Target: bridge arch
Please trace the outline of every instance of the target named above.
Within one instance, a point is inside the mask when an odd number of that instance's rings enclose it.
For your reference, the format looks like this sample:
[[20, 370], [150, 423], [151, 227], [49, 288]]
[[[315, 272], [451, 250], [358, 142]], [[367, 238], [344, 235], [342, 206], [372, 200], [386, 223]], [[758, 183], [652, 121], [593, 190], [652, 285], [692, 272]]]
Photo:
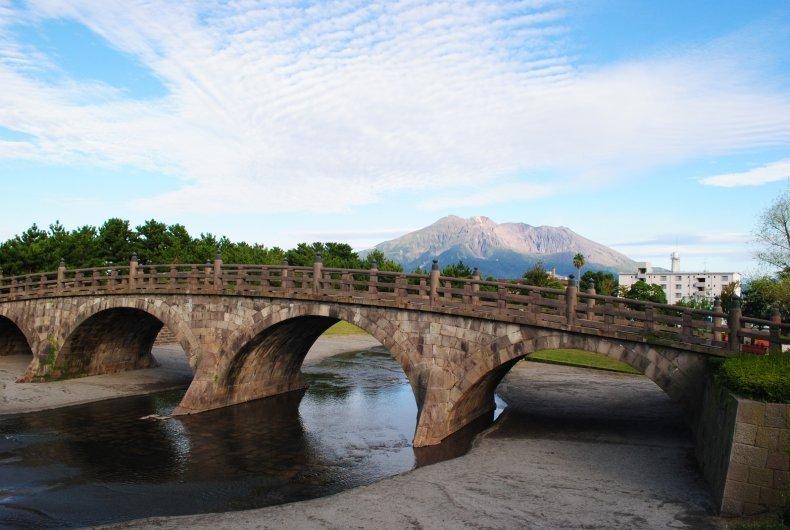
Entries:
[[305, 319], [294, 323], [322, 322], [323, 329], [312, 337], [304, 352], [305, 356], [309, 348], [325, 330], [338, 321], [343, 320], [355, 325], [367, 332], [387, 348], [396, 360], [400, 363], [407, 375], [412, 371], [413, 365], [409, 354], [414, 348], [405, 336], [395, 336], [396, 325], [383, 311], [372, 308], [350, 306], [339, 304], [319, 304], [308, 302], [306, 303], [291, 303], [279, 308], [266, 308], [253, 317], [253, 325], [243, 327], [230, 336], [223, 350], [223, 354], [235, 357], [265, 335], [266, 331], [295, 319]]
[[358, 326], [380, 342], [401, 366], [414, 392], [419, 416], [425, 396], [420, 374], [423, 367], [417, 361], [414, 346], [406, 335], [398, 332], [398, 323], [382, 309], [347, 305], [309, 302], [291, 302], [282, 304], [275, 303], [262, 308], [227, 338], [221, 349], [221, 355], [211, 365], [207, 362], [202, 365], [175, 413], [183, 414], [221, 407], [305, 388], [300, 369], [313, 343], [330, 327], [341, 320]]
[[183, 348], [194, 371], [197, 362], [196, 354], [199, 350], [187, 321], [179, 317], [177, 311], [160, 299], [154, 300], [143, 298], [106, 297], [101, 299], [90, 299], [76, 308], [71, 318], [65, 318], [63, 323], [51, 338], [46, 352], [34, 359], [23, 381], [42, 381], [107, 373], [153, 366], [155, 363], [151, 354], [153, 343], [162, 327], [166, 324]]
[[481, 349], [490, 353], [472, 357], [478, 360], [473, 367], [468, 370], [465, 377], [457, 381], [452, 390], [459, 396], [453, 403], [447, 418], [449, 432], [462, 427], [479, 416], [494, 410], [494, 391], [502, 379], [517, 362], [538, 351], [549, 349], [578, 349], [598, 353], [627, 364], [650, 379], [676, 401], [688, 416], [696, 414], [694, 404], [702, 388], [705, 361], [701, 356], [687, 352], [680, 352], [673, 349], [650, 346], [644, 343], [596, 337], [586, 337], [568, 332], [538, 330], [533, 337], [515, 341], [513, 333], [501, 336]]
[[21, 333], [27, 346], [30, 351], [31, 355], [35, 355], [40, 347], [40, 342], [39, 338], [41, 335], [33, 324], [34, 320], [30, 318], [24, 308], [12, 307], [4, 304], [0, 304], [0, 320], [5, 319], [8, 325], [5, 329], [5, 333]]
[[25, 333], [15, 321], [4, 315], [0, 315], [0, 356], [21, 355], [26, 355], [33, 356], [33, 351], [29, 340]]

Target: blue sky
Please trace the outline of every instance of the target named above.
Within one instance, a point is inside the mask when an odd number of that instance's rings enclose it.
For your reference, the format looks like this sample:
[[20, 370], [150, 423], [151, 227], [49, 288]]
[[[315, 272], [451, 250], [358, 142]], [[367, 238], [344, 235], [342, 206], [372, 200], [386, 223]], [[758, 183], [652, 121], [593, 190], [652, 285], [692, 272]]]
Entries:
[[9, 237], [35, 222], [44, 226], [58, 219], [70, 228], [120, 215], [137, 223], [151, 217], [184, 224], [193, 232], [207, 231], [265, 244], [287, 246], [303, 240], [342, 240], [360, 249], [425, 225], [446, 214], [567, 227], [636, 258], [668, 267], [668, 252], [680, 250], [683, 268], [757, 271], [751, 239], [760, 214], [789, 184], [790, 159], [790, 5], [785, 1], [624, 1], [356, 2], [182, 3], [178, 2], [0, 1], [0, 225], [0, 237]]

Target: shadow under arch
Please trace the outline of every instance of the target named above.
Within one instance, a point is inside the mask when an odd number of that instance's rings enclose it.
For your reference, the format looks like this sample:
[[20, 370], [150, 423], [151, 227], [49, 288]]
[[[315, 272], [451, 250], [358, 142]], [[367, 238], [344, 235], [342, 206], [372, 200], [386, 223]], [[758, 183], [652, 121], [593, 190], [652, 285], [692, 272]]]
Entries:
[[37, 354], [26, 373], [18, 382], [39, 382], [103, 374], [149, 367], [156, 365], [151, 354], [153, 344], [160, 330], [166, 325], [183, 349], [193, 373], [198, 362], [195, 354], [200, 351], [188, 324], [178, 318], [167, 304], [154, 303], [144, 299], [134, 300], [119, 298], [108, 298], [89, 302], [81, 305], [74, 316], [47, 345], [46, 350]]
[[476, 371], [484, 374], [474, 380], [465, 379], [459, 383], [461, 396], [454, 404], [449, 414], [448, 422], [453, 430], [460, 428], [482, 415], [490, 414], [495, 408], [494, 397], [497, 386], [517, 362], [539, 351], [550, 349], [576, 349], [597, 353], [627, 364], [649, 379], [665, 392], [672, 400], [678, 402], [689, 423], [693, 425], [695, 411], [691, 397], [698, 394], [702, 387], [696, 383], [700, 381], [701, 365], [683, 356], [695, 357], [693, 353], [685, 354], [665, 348], [652, 347], [643, 343], [595, 338], [587, 338], [568, 333], [559, 332], [536, 337], [511, 344], [506, 337], [498, 340], [487, 347], [496, 354], [487, 358], [485, 369]]
[[23, 355], [33, 357], [33, 352], [27, 337], [18, 325], [12, 320], [6, 316], [0, 315], [0, 356]]
[[61, 379], [118, 372], [151, 367], [156, 365], [151, 352], [156, 337], [163, 325], [162, 321], [150, 314], [140, 309], [125, 307], [118, 307], [99, 311], [83, 320], [67, 335], [52, 364], [50, 374], [52, 379]]

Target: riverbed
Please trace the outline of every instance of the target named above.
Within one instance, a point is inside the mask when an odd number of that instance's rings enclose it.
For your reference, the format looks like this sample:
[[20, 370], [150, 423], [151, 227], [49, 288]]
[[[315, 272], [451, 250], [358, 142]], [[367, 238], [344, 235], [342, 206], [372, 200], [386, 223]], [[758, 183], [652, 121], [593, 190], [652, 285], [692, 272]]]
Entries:
[[0, 418], [0, 526], [49, 527], [79, 527], [158, 515], [176, 515], [250, 509], [330, 495], [413, 469], [417, 465], [463, 454], [472, 438], [459, 445], [445, 444], [440, 449], [414, 450], [411, 445], [417, 413], [414, 396], [401, 368], [384, 349], [376, 348], [338, 355], [303, 367], [310, 389], [195, 415], [167, 418], [183, 396], [183, 389], [143, 396], [130, 397]]
[[714, 528], [710, 497], [693, 457], [693, 444], [676, 405], [651, 381], [639, 376], [525, 362], [516, 365], [497, 390], [506, 412], [465, 452], [475, 434], [486, 425], [477, 425], [449, 444], [428, 450], [410, 448], [416, 413], [412, 392], [400, 368], [384, 351], [375, 349], [364, 353], [344, 354], [304, 367], [312, 387], [303, 397], [285, 396], [183, 418], [156, 421], [139, 419], [150, 413], [166, 415], [180, 398], [179, 392], [110, 401], [6, 418], [0, 424], [0, 526], [73, 526], [114, 522], [121, 526], [221, 528], [398, 528], [411, 527], [452, 528]]
[[330, 529], [357, 528], [395, 529], [410, 528], [454, 529], [498, 528], [575, 529], [610, 529], [723, 528], [726, 523], [713, 517], [709, 491], [694, 461], [692, 441], [678, 408], [651, 380], [641, 376], [535, 363], [518, 362], [498, 390], [508, 406], [493, 427], [478, 437], [473, 448], [466, 454], [328, 497], [254, 510], [134, 521], [121, 527], [189, 528]]

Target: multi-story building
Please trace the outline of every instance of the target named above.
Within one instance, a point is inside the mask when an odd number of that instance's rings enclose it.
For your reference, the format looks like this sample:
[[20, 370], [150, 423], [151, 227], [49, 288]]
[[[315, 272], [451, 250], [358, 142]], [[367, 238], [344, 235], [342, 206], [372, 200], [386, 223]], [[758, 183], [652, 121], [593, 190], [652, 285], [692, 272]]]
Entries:
[[689, 298], [695, 296], [701, 296], [709, 298], [720, 295], [724, 287], [733, 282], [737, 282], [736, 294], [740, 295], [740, 286], [741, 274], [736, 272], [680, 272], [680, 259], [677, 252], [672, 252], [671, 257], [671, 270], [654, 270], [649, 262], [643, 262], [637, 263], [637, 270], [635, 274], [619, 274], [619, 285], [629, 287], [641, 279], [649, 284], [657, 284], [664, 290], [669, 304], [674, 304], [684, 298]]

